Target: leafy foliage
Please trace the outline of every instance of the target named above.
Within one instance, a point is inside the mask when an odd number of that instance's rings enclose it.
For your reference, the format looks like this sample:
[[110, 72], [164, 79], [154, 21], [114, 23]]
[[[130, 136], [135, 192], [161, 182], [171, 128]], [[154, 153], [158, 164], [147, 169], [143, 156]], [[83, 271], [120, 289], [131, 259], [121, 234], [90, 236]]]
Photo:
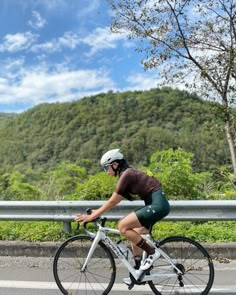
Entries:
[[[133, 167], [138, 167], [145, 171], [155, 174], [162, 182], [169, 199], [194, 199], [198, 198], [219, 199], [236, 199], [235, 176], [229, 168], [230, 158], [225, 138], [222, 133], [224, 119], [221, 115], [215, 116], [216, 111], [220, 105], [204, 101], [195, 95], [191, 95], [185, 92], [168, 88], [147, 91], [100, 94], [96, 96], [85, 98], [77, 102], [61, 104], [42, 104], [20, 115], [0, 116], [0, 138], [1, 142], [0, 153], [0, 200], [58, 200], [69, 199], [103, 200], [108, 198], [114, 190], [117, 179], [110, 177], [104, 173], [100, 173], [99, 160], [103, 152], [111, 148], [120, 147]], [[171, 233], [188, 235], [203, 241], [235, 241], [233, 230], [235, 223], [212, 224], [168, 223], [161, 222], [154, 228], [156, 237], [163, 237]], [[0, 239], [38, 241], [57, 240], [66, 238], [59, 223], [29, 222], [2, 222], [0, 229]], [[235, 110], [232, 108], [232, 115], [235, 119]]]
[[106, 199], [110, 197], [114, 190], [117, 179], [109, 176], [103, 172], [100, 172], [95, 175], [91, 175], [86, 182], [78, 184], [75, 194], [73, 196], [69, 196], [70, 199], [93, 200], [102, 200]]
[[0, 176], [0, 196], [1, 200], [56, 200], [58, 199], [63, 200], [66, 196], [71, 194], [75, 191], [78, 184], [83, 182], [88, 179], [87, 172], [84, 167], [81, 167], [75, 164], [66, 162], [62, 162], [54, 169], [48, 172], [39, 171], [35, 170], [35, 171], [30, 170], [26, 171], [26, 174], [23, 174], [18, 171], [14, 171], [11, 173], [6, 173]]
[[181, 235], [189, 237], [202, 242], [218, 242], [216, 243], [223, 242], [236, 242], [236, 234], [235, 230], [236, 222], [234, 221], [220, 221], [216, 222], [210, 221], [212, 222], [163, 222], [157, 223], [154, 227], [153, 232], [155, 239], [161, 239], [167, 236], [176, 235]]
[[[236, 221], [219, 221], [217, 222], [158, 222], [153, 229], [153, 235], [155, 239], [160, 240], [171, 235], [184, 235], [202, 242], [236, 242], [236, 233], [235, 231]], [[35, 242], [36, 241], [63, 241], [69, 236], [63, 230], [62, 225], [57, 222], [22, 222], [4, 221], [0, 223], [0, 240], [18, 240]], [[72, 231], [71, 235], [77, 234], [77, 223], [72, 223]], [[117, 228], [116, 222], [112, 222], [112, 227]]]
[[66, 235], [63, 231], [61, 224], [57, 222], [29, 222], [9, 221], [0, 223], [0, 240], [17, 240], [32, 241], [30, 242], [37, 241], [54, 241], [66, 238]]
[[104, 152], [111, 148], [120, 147], [132, 166], [139, 166], [148, 165], [151, 154], [158, 150], [180, 147], [194, 155], [193, 162], [193, 169], [199, 171], [211, 171], [222, 165], [228, 165], [230, 161], [230, 156], [223, 132], [224, 122], [222, 116], [214, 115], [219, 106], [202, 100], [195, 95], [191, 95], [186, 92], [167, 88], [144, 91], [101, 94], [70, 103], [43, 104], [5, 121], [4, 128], [0, 128], [0, 160], [1, 164], [0, 173], [10, 172], [14, 169], [25, 174], [27, 170], [35, 170], [40, 169], [45, 172], [55, 169], [59, 163], [68, 161], [86, 169], [90, 174], [94, 174], [100, 170], [99, 159]]
[[0, 177], [0, 182], [1, 184], [0, 189], [1, 199], [6, 200], [34, 200], [39, 198], [40, 193], [38, 189], [34, 186], [24, 181], [24, 177], [21, 173], [17, 172], [13, 172], [12, 174], [5, 174], [1, 176]]
[[212, 175], [209, 173], [195, 173], [192, 168], [192, 161], [193, 155], [181, 149], [174, 150], [170, 149], [168, 150], [155, 152], [151, 157], [150, 169], [158, 179], [160, 179], [163, 184], [165, 192], [171, 197], [182, 199], [188, 198], [191, 199], [200, 199], [204, 198], [204, 192], [199, 189], [204, 181], [210, 181]]
[[66, 196], [72, 194], [75, 190], [78, 184], [79, 183], [83, 183], [87, 178], [87, 172], [85, 168], [72, 163], [66, 162], [61, 162], [52, 170], [44, 174], [42, 180], [37, 184], [40, 188], [42, 197], [46, 199], [62, 199]]
[[221, 103], [221, 112], [224, 117], [225, 127], [225, 132], [231, 157], [232, 167], [236, 175], [236, 132], [235, 121], [231, 114], [231, 109], [235, 104], [236, 82], [235, 84], [236, 74], [236, 7], [234, 1], [230, 0], [221, 1], [217, 0], [206, 0], [186, 1], [178, 0], [174, 1], [164, 0], [157, 1], [109, 0], [113, 13], [113, 22], [111, 26], [112, 31], [116, 33], [123, 34], [128, 38], [140, 40], [142, 42], [137, 42], [137, 51], [146, 53], [143, 62], [145, 69], [157, 68], [161, 77], [162, 85], [177, 83], [183, 84], [189, 89], [193, 89], [202, 95], [214, 101], [217, 100]]

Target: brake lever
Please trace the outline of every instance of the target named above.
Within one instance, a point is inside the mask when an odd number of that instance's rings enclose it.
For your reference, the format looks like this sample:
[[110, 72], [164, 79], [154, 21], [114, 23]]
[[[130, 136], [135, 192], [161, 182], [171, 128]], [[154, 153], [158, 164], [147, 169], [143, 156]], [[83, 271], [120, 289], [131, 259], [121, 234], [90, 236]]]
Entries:
[[101, 225], [103, 227], [104, 227], [107, 220], [107, 218], [105, 217], [100, 220], [102, 220]]
[[[101, 226], [104, 227], [107, 220], [107, 218], [105, 217], [97, 217], [97, 218], [89, 222], [85, 222], [83, 225], [86, 230], [87, 230], [87, 224], [91, 222], [93, 222], [96, 228], [98, 228], [98, 223], [97, 223], [100, 219], [101, 223]], [[92, 214], [92, 210], [91, 208], [87, 208], [86, 211], [87, 215], [91, 215]]]

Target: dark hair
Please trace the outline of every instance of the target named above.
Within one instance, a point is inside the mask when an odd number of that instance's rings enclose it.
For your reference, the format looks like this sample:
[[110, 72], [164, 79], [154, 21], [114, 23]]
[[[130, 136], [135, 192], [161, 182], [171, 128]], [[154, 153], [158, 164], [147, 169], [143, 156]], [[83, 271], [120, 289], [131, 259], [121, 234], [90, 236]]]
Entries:
[[129, 167], [128, 163], [126, 159], [122, 159], [114, 161], [116, 162], [120, 165], [118, 167], [118, 171], [117, 171], [119, 176], [120, 176], [122, 172], [126, 170], [128, 167], [129, 169]]

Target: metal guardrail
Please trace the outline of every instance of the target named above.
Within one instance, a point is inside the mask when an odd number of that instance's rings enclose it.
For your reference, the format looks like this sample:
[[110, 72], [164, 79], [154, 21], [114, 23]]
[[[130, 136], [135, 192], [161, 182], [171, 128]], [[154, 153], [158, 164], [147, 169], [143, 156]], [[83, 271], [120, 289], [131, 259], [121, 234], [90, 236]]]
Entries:
[[[94, 209], [99, 207], [106, 201], [0, 201], [0, 220], [9, 221], [54, 221], [63, 222], [65, 232], [71, 232], [71, 223], [74, 219], [75, 213], [83, 213], [88, 208]], [[236, 220], [236, 201], [203, 201], [199, 200], [195, 201], [183, 201], [170, 201], [171, 211], [169, 215], [164, 219], [167, 221], [206, 221], [213, 220], [217, 221], [224, 220]], [[104, 215], [113, 220], [117, 220], [139, 207], [143, 206], [143, 201], [123, 201]]]

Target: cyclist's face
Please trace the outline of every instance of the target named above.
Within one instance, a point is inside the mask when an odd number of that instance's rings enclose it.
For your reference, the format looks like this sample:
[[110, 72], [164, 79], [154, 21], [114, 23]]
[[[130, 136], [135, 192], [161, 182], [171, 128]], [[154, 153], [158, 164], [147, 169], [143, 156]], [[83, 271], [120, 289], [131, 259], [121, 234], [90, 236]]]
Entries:
[[103, 170], [106, 172], [108, 172], [109, 168], [110, 168], [111, 164], [107, 164], [103, 166]]
[[115, 170], [114, 172], [113, 168], [116, 169], [118, 165], [118, 163], [114, 162], [110, 165], [108, 165], [104, 166], [104, 170], [107, 174], [111, 176], [115, 176]]

